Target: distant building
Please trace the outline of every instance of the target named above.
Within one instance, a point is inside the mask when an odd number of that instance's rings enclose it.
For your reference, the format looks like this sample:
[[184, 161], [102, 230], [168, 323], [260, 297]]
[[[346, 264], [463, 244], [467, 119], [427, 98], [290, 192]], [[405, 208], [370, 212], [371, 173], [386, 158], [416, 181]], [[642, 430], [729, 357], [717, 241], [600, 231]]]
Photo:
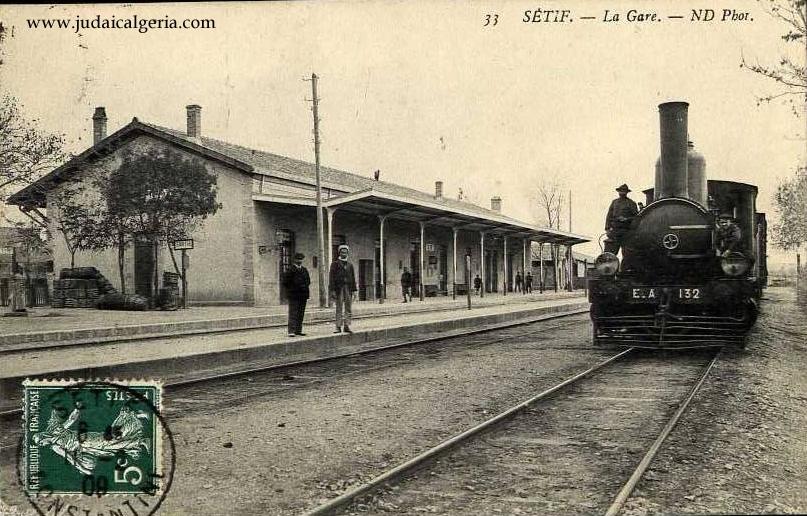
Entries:
[[[532, 244], [532, 264], [534, 280], [534, 285], [538, 285], [543, 277], [544, 288], [554, 290], [557, 282], [558, 289], [562, 290], [568, 287], [569, 265], [566, 249], [561, 246], [558, 267], [556, 269], [551, 250], [549, 245], [543, 245], [543, 256], [541, 256], [541, 244]], [[594, 257], [573, 251], [573, 265], [571, 270], [572, 284], [573, 289], [585, 289], [586, 269], [594, 266]], [[559, 281], [556, 281], [556, 270], [558, 274]], [[543, 270], [543, 276], [541, 276], [541, 270]]]
[[[54, 225], [59, 206], [54, 205], [54, 195], [67, 178], [81, 179], [90, 163], [110, 170], [119, 165], [123, 151], [147, 154], [167, 147], [202, 161], [207, 170], [217, 176], [218, 200], [223, 207], [194, 234], [195, 246], [189, 253], [189, 301], [196, 304], [274, 305], [286, 301], [280, 279], [295, 252], [303, 252], [314, 282], [312, 296], [317, 297], [316, 268], [330, 266], [339, 244], [348, 244], [356, 270], [360, 300], [400, 296], [400, 275], [405, 266], [412, 272], [416, 296], [422, 283], [423, 295], [449, 295], [466, 290], [469, 282], [464, 265], [466, 252], [471, 256], [471, 277], [478, 273], [484, 277], [487, 292], [501, 291], [507, 278], [512, 286], [513, 270], [528, 267], [531, 242], [540, 241], [572, 245], [588, 241], [587, 237], [533, 226], [501, 214], [501, 198], [491, 198], [491, 210], [443, 196], [442, 182], [438, 182], [433, 194], [327, 167], [321, 168], [323, 200], [325, 210], [326, 256], [317, 256], [314, 164], [209, 138], [202, 135], [201, 106], [187, 106], [187, 130], [179, 131], [135, 120], [107, 137], [105, 109], [97, 108], [94, 118], [94, 145], [37, 182], [13, 195], [9, 202], [26, 209], [47, 209], [53, 235], [58, 234]], [[125, 279], [135, 292], [150, 296], [153, 271], [174, 271], [170, 255], [163, 247], [155, 260], [149, 242], [140, 240], [126, 252]], [[78, 252], [75, 264], [96, 267], [119, 288], [116, 250], [94, 253]], [[57, 270], [70, 264], [70, 255], [60, 238], [53, 238], [53, 255]]]
[[50, 295], [50, 288], [53, 278], [53, 262], [49, 254], [41, 251], [30, 250], [26, 242], [25, 230], [14, 227], [0, 227], [0, 306], [9, 306], [11, 291], [16, 271], [16, 279], [24, 282], [25, 286], [27, 306], [42, 306], [49, 303]]

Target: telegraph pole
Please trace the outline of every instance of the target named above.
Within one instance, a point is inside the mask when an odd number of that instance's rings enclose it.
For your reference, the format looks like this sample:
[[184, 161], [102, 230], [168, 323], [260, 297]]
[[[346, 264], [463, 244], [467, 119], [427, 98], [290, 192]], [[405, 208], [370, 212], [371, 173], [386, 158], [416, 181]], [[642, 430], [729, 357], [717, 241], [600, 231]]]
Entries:
[[[572, 248], [571, 244], [567, 247], [568, 255], [567, 263], [568, 275], [568, 287], [569, 291], [573, 291], [573, 284], [574, 262]], [[572, 191], [570, 188], [569, 193], [568, 218], [569, 232], [572, 233]]]
[[317, 75], [313, 72], [311, 76], [313, 98], [312, 99], [315, 164], [316, 190], [317, 224], [317, 231], [318, 253], [319, 256], [317, 270], [318, 270], [319, 304], [321, 308], [325, 308], [327, 302], [324, 270], [325, 264], [324, 231], [322, 197], [320, 171], [320, 150], [319, 127], [318, 106], [317, 85]]

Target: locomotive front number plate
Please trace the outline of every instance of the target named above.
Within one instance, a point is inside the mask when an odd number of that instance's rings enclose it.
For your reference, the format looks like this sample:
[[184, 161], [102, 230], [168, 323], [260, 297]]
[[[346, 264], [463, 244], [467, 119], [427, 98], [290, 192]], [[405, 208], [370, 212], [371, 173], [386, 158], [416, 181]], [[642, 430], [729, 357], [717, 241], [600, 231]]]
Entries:
[[700, 287], [639, 287], [629, 289], [628, 294], [629, 301], [638, 302], [655, 302], [662, 301], [666, 296], [670, 296], [671, 300], [678, 302], [698, 302], [703, 300], [704, 296], [704, 289]]

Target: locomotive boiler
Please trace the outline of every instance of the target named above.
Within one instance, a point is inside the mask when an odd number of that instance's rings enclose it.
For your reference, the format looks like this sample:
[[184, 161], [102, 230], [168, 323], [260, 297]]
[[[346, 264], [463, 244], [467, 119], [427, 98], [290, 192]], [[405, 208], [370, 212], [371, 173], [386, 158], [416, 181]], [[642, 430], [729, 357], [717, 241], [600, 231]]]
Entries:
[[[744, 346], [745, 336], [756, 321], [760, 296], [767, 279], [765, 252], [766, 227], [764, 214], [756, 212], [757, 187], [739, 182], [707, 180], [705, 159], [688, 143], [687, 102], [670, 102], [659, 105], [661, 152], [656, 167], [654, 187], [644, 191], [647, 203], [630, 222], [630, 227], [622, 241], [622, 258], [608, 251], [598, 256], [588, 280], [594, 344], [613, 343], [640, 347], [671, 348], [718, 346], [729, 344]], [[728, 233], [734, 236], [730, 241], [724, 237]]]

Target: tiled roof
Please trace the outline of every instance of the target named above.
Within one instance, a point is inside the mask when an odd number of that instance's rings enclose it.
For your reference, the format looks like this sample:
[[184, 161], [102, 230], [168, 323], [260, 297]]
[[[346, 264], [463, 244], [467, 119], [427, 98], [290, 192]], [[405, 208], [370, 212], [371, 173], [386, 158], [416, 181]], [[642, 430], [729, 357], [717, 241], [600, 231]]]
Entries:
[[[255, 167], [253, 172], [269, 176], [278, 175], [312, 184], [315, 182], [315, 165], [312, 163], [234, 144], [207, 137], [194, 138], [181, 131], [152, 124], [143, 124], [159, 131], [165, 132], [173, 136], [204, 147]], [[376, 181], [371, 178], [329, 167], [320, 166], [322, 184], [329, 184], [343, 188], [346, 194], [369, 189], [425, 202], [442, 204], [449, 208], [472, 211], [483, 217], [494, 215], [504, 217], [499, 213], [474, 204], [445, 197], [438, 199], [432, 194], [384, 181]]]
[[[246, 173], [258, 174], [292, 180], [311, 185], [315, 184], [315, 165], [308, 162], [238, 145], [207, 137], [191, 137], [182, 131], [142, 122], [135, 118], [130, 123], [61, 166], [55, 169], [35, 183], [10, 196], [9, 204], [45, 206], [44, 192], [77, 169], [83, 166], [85, 162], [122, 144], [134, 135], [144, 133], [198, 153], [210, 159], [219, 161]], [[349, 195], [364, 191], [371, 191], [411, 200], [412, 204], [420, 203], [441, 206], [446, 210], [522, 227], [535, 228], [534, 225], [505, 216], [500, 213], [474, 204], [445, 197], [437, 198], [432, 194], [329, 167], [321, 166], [321, 182], [324, 187]], [[586, 241], [585, 237], [568, 234], [575, 242]], [[550, 233], [565, 233], [549, 229], [544, 230]]]

